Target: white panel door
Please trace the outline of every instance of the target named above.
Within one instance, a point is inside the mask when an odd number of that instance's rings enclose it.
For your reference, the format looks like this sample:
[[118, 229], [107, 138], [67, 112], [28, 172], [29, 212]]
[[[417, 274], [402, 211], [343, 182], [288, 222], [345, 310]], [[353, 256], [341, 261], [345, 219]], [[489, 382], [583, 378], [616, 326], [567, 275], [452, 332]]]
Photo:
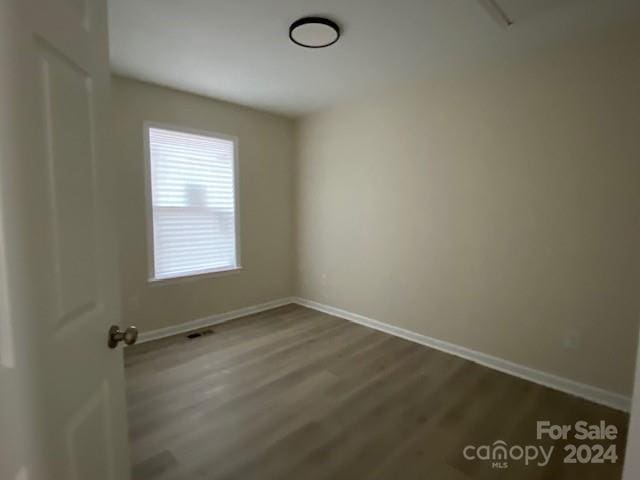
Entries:
[[122, 347], [110, 350], [107, 345], [108, 326], [119, 321], [116, 248], [111, 221], [114, 190], [109, 151], [109, 74], [106, 0], [2, 0], [0, 7], [0, 259], [1, 330], [0, 355], [0, 385], [8, 408], [1, 414], [0, 449], [12, 453], [2, 457], [1, 479], [102, 480], [123, 480], [130, 477], [124, 400]]

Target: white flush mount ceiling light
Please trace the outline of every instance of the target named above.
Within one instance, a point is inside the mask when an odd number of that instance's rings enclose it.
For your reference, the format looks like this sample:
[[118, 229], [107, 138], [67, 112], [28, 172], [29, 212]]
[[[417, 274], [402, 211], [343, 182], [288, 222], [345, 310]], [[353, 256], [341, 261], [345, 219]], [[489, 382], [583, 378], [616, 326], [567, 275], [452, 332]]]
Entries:
[[322, 48], [327, 47], [337, 42], [340, 37], [340, 28], [336, 23], [326, 18], [320, 17], [304, 17], [294, 22], [290, 27], [289, 32], [289, 36], [292, 41], [298, 45], [308, 48]]

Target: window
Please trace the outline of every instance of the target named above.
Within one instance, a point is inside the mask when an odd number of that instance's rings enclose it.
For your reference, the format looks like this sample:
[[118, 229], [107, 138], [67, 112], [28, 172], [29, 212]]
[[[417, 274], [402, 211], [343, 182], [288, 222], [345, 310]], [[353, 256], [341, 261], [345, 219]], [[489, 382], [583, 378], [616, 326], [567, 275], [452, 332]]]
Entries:
[[237, 143], [235, 139], [221, 135], [168, 128], [148, 123], [145, 127], [148, 173], [148, 200], [151, 219], [149, 237], [151, 242], [150, 281], [239, 269], [237, 233], [237, 167], [236, 163]]

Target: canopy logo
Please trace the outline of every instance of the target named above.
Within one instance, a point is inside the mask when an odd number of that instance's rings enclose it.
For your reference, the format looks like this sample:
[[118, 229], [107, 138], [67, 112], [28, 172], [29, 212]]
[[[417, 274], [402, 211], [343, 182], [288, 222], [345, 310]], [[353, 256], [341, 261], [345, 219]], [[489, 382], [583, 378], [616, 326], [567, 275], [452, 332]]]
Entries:
[[[568, 443], [563, 446], [564, 454], [563, 462], [569, 464], [583, 463], [599, 464], [606, 463], [616, 463], [618, 458], [615, 441], [618, 437], [618, 428], [614, 425], [608, 425], [603, 421], [592, 425], [585, 421], [579, 421], [572, 425], [555, 425], [546, 420], [537, 422], [536, 433], [536, 438], [539, 442], [545, 438], [552, 441], [578, 441], [583, 443]], [[509, 467], [510, 462], [523, 462], [526, 466], [533, 465], [544, 467], [548, 465], [555, 450], [555, 445], [548, 446], [538, 445], [509, 445], [503, 440], [497, 440], [491, 444], [477, 446], [468, 444], [463, 450], [463, 455], [466, 460], [473, 461], [477, 460], [491, 462], [491, 468], [504, 469]], [[603, 443], [591, 443], [598, 440]]]
[[477, 446], [469, 445], [463, 449], [463, 455], [466, 460], [474, 460], [491, 461], [493, 468], [503, 469], [509, 467], [509, 461], [523, 461], [527, 466], [534, 462], [540, 467], [544, 467], [549, 463], [555, 447], [551, 446], [546, 448], [539, 445], [529, 445], [523, 446], [517, 445], [509, 446], [504, 440], [497, 440], [493, 444]]

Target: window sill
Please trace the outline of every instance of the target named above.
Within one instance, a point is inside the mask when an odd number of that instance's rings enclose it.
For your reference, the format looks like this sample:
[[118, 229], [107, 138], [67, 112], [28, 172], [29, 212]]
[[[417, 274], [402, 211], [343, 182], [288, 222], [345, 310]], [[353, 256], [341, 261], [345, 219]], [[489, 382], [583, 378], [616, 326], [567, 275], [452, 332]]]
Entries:
[[153, 287], [158, 286], [163, 286], [182, 283], [186, 283], [201, 280], [221, 277], [239, 273], [244, 269], [240, 266], [238, 266], [233, 268], [222, 270], [207, 271], [199, 273], [193, 273], [180, 276], [171, 277], [151, 278], [148, 279], [148, 283]]

